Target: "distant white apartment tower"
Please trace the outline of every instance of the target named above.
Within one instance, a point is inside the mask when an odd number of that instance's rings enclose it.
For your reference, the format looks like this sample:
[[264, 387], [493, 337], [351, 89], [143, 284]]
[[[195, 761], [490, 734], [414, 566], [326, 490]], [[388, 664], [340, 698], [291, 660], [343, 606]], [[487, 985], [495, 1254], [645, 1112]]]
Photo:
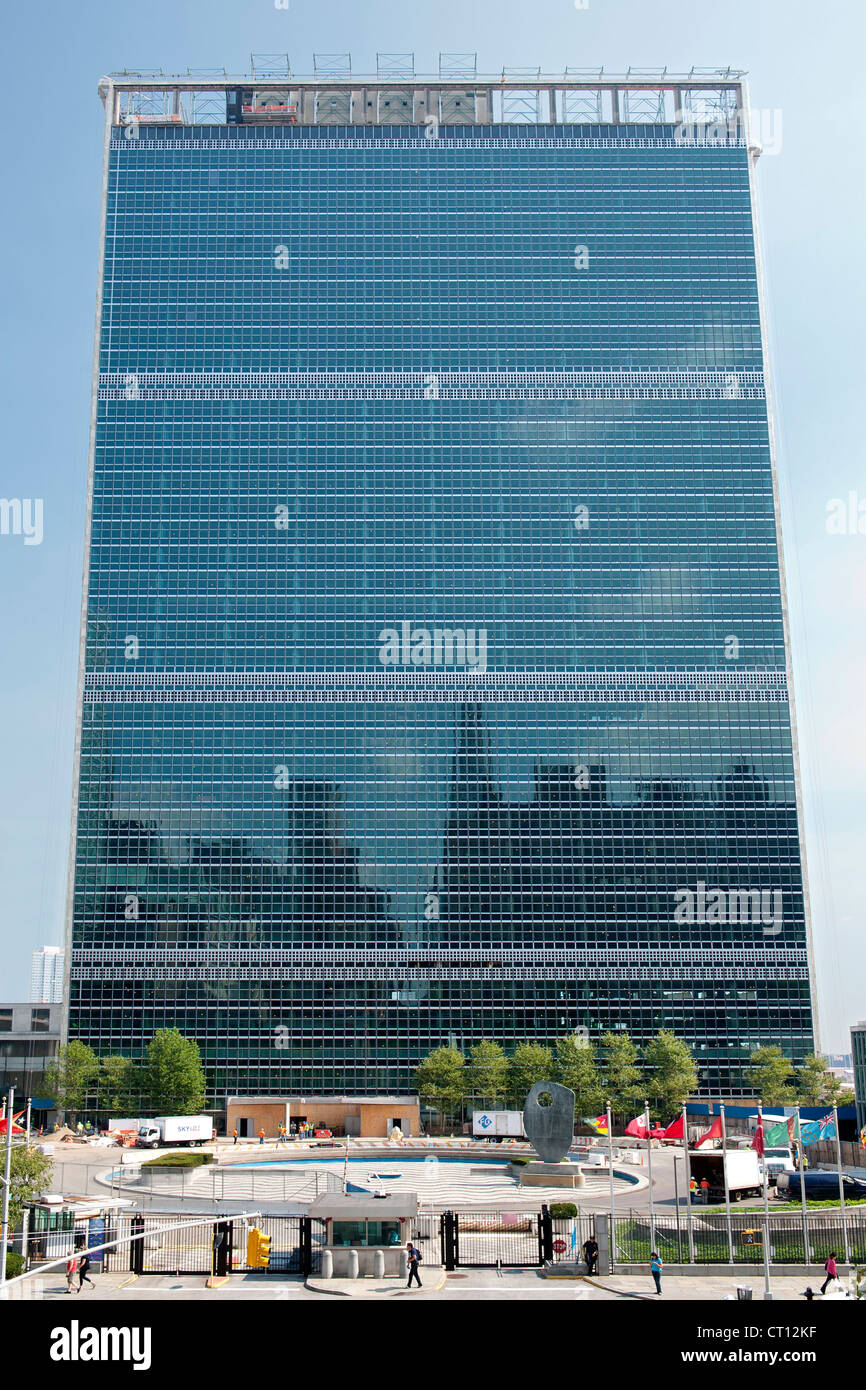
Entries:
[[33, 952], [32, 957], [30, 985], [30, 1003], [62, 1003], [65, 952], [62, 948], [53, 946], [44, 946]]

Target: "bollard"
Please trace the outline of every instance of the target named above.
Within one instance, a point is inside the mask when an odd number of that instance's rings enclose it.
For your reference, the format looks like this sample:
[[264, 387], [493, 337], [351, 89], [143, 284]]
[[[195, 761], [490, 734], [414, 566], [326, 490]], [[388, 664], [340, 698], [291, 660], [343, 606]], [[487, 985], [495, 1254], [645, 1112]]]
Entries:
[[375, 1278], [380, 1279], [384, 1277], [385, 1271], [385, 1258], [383, 1250], [378, 1249], [374, 1251], [373, 1268], [373, 1274]]
[[359, 1278], [359, 1256], [357, 1248], [350, 1248], [348, 1254], [348, 1262], [347, 1277], [354, 1279]]
[[331, 1279], [333, 1276], [333, 1255], [331, 1249], [325, 1249], [322, 1256], [321, 1269], [321, 1277], [325, 1279]]

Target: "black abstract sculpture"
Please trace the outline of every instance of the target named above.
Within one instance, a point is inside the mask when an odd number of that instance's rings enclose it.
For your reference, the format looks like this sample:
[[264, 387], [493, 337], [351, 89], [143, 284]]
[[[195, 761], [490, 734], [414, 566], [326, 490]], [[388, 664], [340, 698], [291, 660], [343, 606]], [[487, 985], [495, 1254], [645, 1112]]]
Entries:
[[[536, 1082], [526, 1097], [523, 1118], [525, 1133], [541, 1159], [546, 1162], [556, 1163], [565, 1157], [573, 1141], [575, 1097], [574, 1092], [561, 1084], [550, 1082]], [[541, 1096], [549, 1097], [549, 1103], [540, 1104]]]

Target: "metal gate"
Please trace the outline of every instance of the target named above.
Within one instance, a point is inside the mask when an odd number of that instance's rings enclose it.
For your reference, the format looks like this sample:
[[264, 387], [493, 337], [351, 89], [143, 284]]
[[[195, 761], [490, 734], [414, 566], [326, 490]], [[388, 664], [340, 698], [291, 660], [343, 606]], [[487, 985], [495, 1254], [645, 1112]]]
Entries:
[[221, 1277], [248, 1271], [246, 1260], [248, 1231], [254, 1223], [271, 1240], [269, 1265], [260, 1271], [261, 1275], [294, 1273], [305, 1277], [319, 1269], [325, 1234], [324, 1223], [305, 1216], [262, 1215], [250, 1221], [221, 1216], [211, 1224], [190, 1223], [177, 1229], [169, 1229], [177, 1223], [171, 1218], [135, 1214], [131, 1219], [129, 1232], [134, 1238], [129, 1245], [129, 1267], [131, 1272], [141, 1276], [151, 1274], [214, 1274]]
[[444, 1212], [440, 1218], [440, 1239], [442, 1264], [446, 1271], [462, 1267], [539, 1266], [552, 1256], [552, 1225], [549, 1213], [499, 1212], [461, 1212]]
[[448, 1271], [463, 1267], [540, 1267], [547, 1263], [583, 1262], [582, 1244], [594, 1231], [594, 1218], [590, 1214], [553, 1218], [546, 1207], [537, 1212], [483, 1212], [447, 1211], [440, 1216], [439, 1230], [442, 1267]]
[[131, 1222], [130, 1235], [139, 1237], [130, 1243], [130, 1271], [140, 1276], [151, 1274], [227, 1274], [231, 1272], [234, 1240], [233, 1222], [224, 1219], [215, 1221], [212, 1225], [192, 1224], [171, 1230], [174, 1221], [137, 1215]]

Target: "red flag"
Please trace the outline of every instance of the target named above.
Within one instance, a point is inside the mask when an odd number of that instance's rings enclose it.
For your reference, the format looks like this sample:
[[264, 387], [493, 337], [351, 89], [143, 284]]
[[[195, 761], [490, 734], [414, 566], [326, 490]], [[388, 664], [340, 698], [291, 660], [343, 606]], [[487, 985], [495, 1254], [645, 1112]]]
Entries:
[[664, 1138], [669, 1139], [683, 1139], [683, 1116], [679, 1115], [664, 1131]]
[[699, 1137], [694, 1146], [696, 1149], [700, 1147], [705, 1143], [713, 1139], [721, 1139], [723, 1135], [722, 1123], [721, 1116], [716, 1116], [713, 1120], [708, 1130]]
[[762, 1113], [759, 1112], [755, 1134], [752, 1143], [751, 1147], [759, 1156], [763, 1156], [765, 1146], [764, 1139], [764, 1130]]
[[[648, 1135], [645, 1114], [642, 1113], [629, 1122], [625, 1130], [625, 1135], [635, 1137], [646, 1140]], [[655, 1126], [651, 1126], [649, 1130], [649, 1138], [663, 1138], [666, 1132], [661, 1127]]]

